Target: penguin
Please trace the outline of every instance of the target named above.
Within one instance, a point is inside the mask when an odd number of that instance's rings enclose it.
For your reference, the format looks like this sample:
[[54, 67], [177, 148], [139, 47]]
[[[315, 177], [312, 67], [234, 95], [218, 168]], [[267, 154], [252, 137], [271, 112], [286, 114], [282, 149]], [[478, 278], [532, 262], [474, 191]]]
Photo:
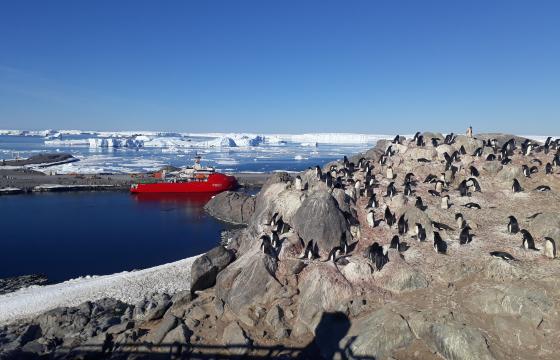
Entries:
[[416, 140], [416, 145], [420, 147], [426, 146], [425, 145], [425, 144], [423, 135], [419, 135]]
[[280, 243], [280, 239], [277, 232], [276, 231], [272, 231], [272, 239], [271, 243], [274, 248], [276, 249], [278, 248]]
[[479, 172], [476, 167], [472, 166], [470, 166], [470, 172], [471, 176], [478, 177], [480, 175]]
[[551, 188], [549, 186], [543, 185], [541, 185], [536, 188], [535, 187], [535, 191], [543, 192], [550, 191], [551, 191]]
[[477, 148], [472, 156], [477, 157], [481, 157], [483, 152], [483, 149], [481, 148]]
[[459, 241], [460, 239], [460, 244], [463, 245], [470, 243], [472, 240], [473, 235], [469, 233], [471, 229], [468, 225], [464, 227], [463, 228], [461, 231]]
[[303, 190], [303, 186], [301, 177], [298, 174], [295, 179], [295, 184], [294, 186], [296, 190], [301, 191]]
[[323, 176], [321, 168], [317, 165], [315, 168], [315, 172], [317, 180], [322, 180]]
[[471, 177], [466, 181], [466, 185], [468, 188], [473, 187], [475, 188], [475, 192], [481, 192], [481, 188], [479, 183], [477, 179], [473, 177]]
[[510, 163], [511, 161], [511, 159], [510, 158], [506, 156], [507, 157], [505, 157], [501, 160], [501, 164], [504, 165], [506, 165]]
[[409, 196], [413, 195], [413, 191], [410, 185], [410, 183], [406, 183], [404, 189], [404, 194], [405, 196]]
[[449, 195], [446, 195], [441, 198], [441, 208], [444, 209], [449, 209], [450, 205], [449, 201], [450, 199]]
[[376, 198], [376, 194], [373, 194], [370, 198], [367, 205], [368, 208], [378, 208], [379, 206], [379, 204]]
[[439, 197], [440, 195], [440, 193], [435, 190], [428, 190], [428, 193], [433, 196], [435, 197]]
[[523, 229], [520, 230], [523, 238], [522, 246], [523, 248], [537, 251], [539, 250], [535, 247], [535, 243], [534, 240], [532, 236], [527, 230]]
[[462, 144], [459, 151], [461, 155], [466, 155], [467, 153], [465, 148]]
[[520, 229], [516, 218], [513, 216], [509, 216], [508, 218], [509, 220], [507, 225], [507, 229], [508, 233], [512, 234], [516, 234], [518, 233]]
[[532, 166], [532, 168], [531, 166], [529, 170], [531, 175], [532, 174], [538, 173], [538, 167], [536, 166]]
[[545, 237], [544, 251], [544, 255], [552, 259], [556, 258], [557, 256], [557, 252], [555, 242], [552, 238], [548, 237]]
[[515, 193], [522, 192], [523, 190], [518, 180], [514, 178], [513, 181], [512, 187], [512, 191]]
[[415, 231], [417, 239], [417, 240], [421, 242], [426, 240], [426, 232], [425, 230], [420, 223], [416, 223], [415, 226]]
[[367, 248], [366, 253], [367, 258], [374, 264], [376, 270], [379, 271], [385, 266], [385, 264], [389, 262], [389, 259], [383, 248], [375, 241], [371, 246]]
[[453, 231], [453, 229], [449, 226], [445, 224], [434, 221], [432, 221], [432, 226], [441, 231], [444, 230], [449, 231]]
[[367, 221], [368, 224], [370, 228], [374, 228], [375, 226], [375, 220], [374, 213], [373, 209], [370, 209], [368, 212], [366, 217]]
[[481, 206], [478, 204], [476, 203], [470, 202], [468, 203], [461, 206], [463, 206], [470, 209], [481, 209]]
[[438, 139], [436, 138], [431, 138], [431, 143], [433, 147], [438, 147]]
[[400, 142], [400, 135], [397, 134], [393, 140], [392, 143], [395, 144], [399, 144]]
[[408, 221], [405, 219], [404, 214], [400, 216], [398, 222], [398, 231], [399, 235], [404, 235], [407, 231], [408, 233]]
[[444, 185], [443, 181], [439, 180], [435, 183], [435, 191], [438, 191], [436, 192], [441, 193], [443, 190]]
[[456, 213], [455, 216], [455, 220], [458, 228], [462, 228], [466, 225], [466, 221], [464, 219], [463, 215], [460, 213]]
[[334, 263], [338, 262], [337, 261], [343, 253], [343, 249], [339, 246], [335, 246], [330, 252], [328, 256], [328, 260], [326, 261], [331, 261]]
[[393, 168], [390, 166], [388, 166], [386, 170], [386, 178], [388, 179], [392, 179], [390, 180], [394, 179], [394, 175]]
[[523, 175], [528, 178], [530, 178], [531, 173], [529, 167], [526, 165], [522, 165], [522, 167]]
[[547, 163], [545, 167], [545, 173], [546, 175], [553, 174], [553, 170], [552, 165], [551, 163]]
[[419, 132], [420, 131], [416, 132], [412, 140], [412, 142], [416, 142], [416, 140], [417, 140], [421, 133]]
[[424, 205], [421, 197], [419, 196], [416, 197], [415, 207], [423, 211], [427, 209], [427, 206]]
[[447, 135], [446, 136], [444, 140], [444, 144], [449, 145], [451, 145], [454, 141], [454, 133], [451, 133]]
[[279, 214], [279, 213], [277, 212], [273, 214], [269, 223], [271, 227], [277, 226], [276, 225], [277, 218]]
[[274, 258], [278, 257], [277, 256], [276, 252], [273, 246], [272, 245], [270, 237], [266, 235], [262, 235], [260, 238], [261, 242], [260, 248], [263, 253]]
[[462, 197], [466, 196], [470, 196], [470, 194], [468, 191], [467, 181], [465, 180], [463, 180], [459, 185], [458, 189], [460, 193], [461, 198]]
[[394, 249], [398, 249], [399, 247], [400, 240], [398, 235], [395, 235], [392, 239], [390, 243], [390, 248]]
[[536, 159], [532, 159], [531, 162], [537, 163], [538, 165], [542, 166], [542, 161], [538, 159], [534, 158]]
[[447, 250], [447, 245], [445, 241], [444, 242], [439, 233], [440, 232], [434, 232], [434, 241], [433, 245], [434, 249], [437, 253], [444, 254], [446, 254]]
[[405, 175], [403, 186], [404, 185], [408, 184], [413, 185], [417, 184], [416, 183], [416, 181], [414, 179], [415, 175], [411, 172], [410, 172]]
[[390, 227], [395, 223], [396, 219], [395, 220], [395, 215], [391, 213], [390, 208], [387, 206], [385, 210], [384, 217], [386, 222]]
[[489, 154], [486, 159], [486, 161], [494, 161], [496, 160], [496, 156], [493, 154]]
[[437, 180], [437, 176], [432, 174], [429, 174], [423, 182], [424, 183], [431, 183]]
[[396, 195], [397, 191], [395, 185], [394, 187], [394, 182], [392, 182], [387, 186], [386, 193], [385, 197], [389, 197], [391, 198]]
[[506, 252], [500, 251], [493, 251], [489, 253], [490, 255], [490, 256], [502, 259], [502, 260], [509, 261], [516, 260], [512, 255]]

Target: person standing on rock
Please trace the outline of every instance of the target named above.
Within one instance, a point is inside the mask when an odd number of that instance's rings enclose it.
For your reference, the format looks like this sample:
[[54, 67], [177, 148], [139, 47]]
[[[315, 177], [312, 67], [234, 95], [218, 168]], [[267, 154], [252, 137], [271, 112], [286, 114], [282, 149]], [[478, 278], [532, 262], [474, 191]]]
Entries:
[[466, 135], [468, 138], [472, 138], [473, 136], [472, 126], [468, 126], [470, 127], [467, 130]]

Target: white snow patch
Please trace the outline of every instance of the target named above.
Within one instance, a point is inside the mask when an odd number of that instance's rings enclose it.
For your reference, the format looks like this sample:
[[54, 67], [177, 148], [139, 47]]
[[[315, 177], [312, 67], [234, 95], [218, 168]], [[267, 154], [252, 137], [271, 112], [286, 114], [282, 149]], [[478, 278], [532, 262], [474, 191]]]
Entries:
[[126, 272], [102, 276], [90, 276], [66, 281], [58, 284], [43, 286], [33, 286], [0, 296], [0, 324], [6, 324], [18, 320], [33, 317], [55, 308], [76, 306], [86, 301], [95, 301], [104, 298], [114, 298], [129, 304], [134, 304], [155, 293], [166, 293], [172, 295], [177, 292], [189, 289], [192, 262], [199, 256], [195, 256], [186, 259], [138, 271]]

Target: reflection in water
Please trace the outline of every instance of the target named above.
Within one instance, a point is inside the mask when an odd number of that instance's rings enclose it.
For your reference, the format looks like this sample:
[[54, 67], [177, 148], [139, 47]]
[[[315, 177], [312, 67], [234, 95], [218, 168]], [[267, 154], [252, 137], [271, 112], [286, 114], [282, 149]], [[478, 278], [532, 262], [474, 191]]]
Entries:
[[205, 216], [204, 205], [217, 193], [141, 193], [139, 194], [131, 194], [132, 197], [139, 206], [157, 207], [164, 212], [169, 212], [179, 210], [186, 214], [186, 217], [193, 219], [199, 219]]

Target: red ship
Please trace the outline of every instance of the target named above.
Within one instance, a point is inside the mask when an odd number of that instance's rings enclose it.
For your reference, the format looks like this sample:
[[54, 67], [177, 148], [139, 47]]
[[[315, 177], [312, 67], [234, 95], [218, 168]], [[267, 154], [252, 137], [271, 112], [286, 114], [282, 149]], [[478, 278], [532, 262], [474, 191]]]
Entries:
[[191, 168], [186, 168], [170, 172], [162, 171], [154, 174], [154, 177], [148, 182], [141, 182], [131, 185], [130, 189], [131, 193], [216, 193], [228, 190], [235, 189], [238, 185], [237, 181], [235, 177], [216, 172], [211, 168], [203, 168], [200, 164], [200, 156], [195, 159], [195, 165]]

